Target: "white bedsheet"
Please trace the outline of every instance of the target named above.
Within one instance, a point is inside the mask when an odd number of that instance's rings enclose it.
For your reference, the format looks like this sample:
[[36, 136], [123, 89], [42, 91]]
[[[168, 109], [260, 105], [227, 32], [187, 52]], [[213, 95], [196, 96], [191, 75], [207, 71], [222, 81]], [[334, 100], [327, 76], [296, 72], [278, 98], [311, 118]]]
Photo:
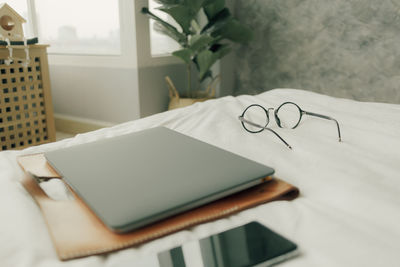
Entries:
[[[277, 89], [255, 96], [226, 97], [201, 103], [182, 109], [172, 111], [88, 133], [54, 143], [17, 151], [0, 152], [0, 266], [136, 266], [159, 251], [176, 246], [186, 241], [193, 240], [254, 220], [261, 222], [297, 243], [301, 250], [302, 255], [281, 265], [284, 266], [400, 266], [400, 105], [365, 103], [330, 97], [300, 90], [288, 89]], [[261, 205], [226, 218], [194, 227], [156, 240], [135, 248], [131, 248], [103, 256], [95, 256], [64, 262], [58, 260], [39, 209], [19, 182], [22, 172], [16, 162], [17, 155], [41, 152], [153, 127], [159, 124], [270, 166], [276, 170], [276, 176], [300, 188], [301, 196], [292, 202], [280, 201]], [[343, 142], [338, 143], [336, 128], [333, 122], [305, 116], [300, 126], [293, 130], [280, 129], [273, 121], [270, 126], [284, 137], [293, 147], [292, 151], [288, 149], [272, 134], [265, 131], [258, 134], [251, 134], [244, 131], [237, 118], [248, 104], [256, 103], [269, 107], [276, 107], [284, 101], [294, 101], [305, 110], [328, 115], [338, 120], [341, 127]], [[58, 190], [50, 184], [47, 190]]]

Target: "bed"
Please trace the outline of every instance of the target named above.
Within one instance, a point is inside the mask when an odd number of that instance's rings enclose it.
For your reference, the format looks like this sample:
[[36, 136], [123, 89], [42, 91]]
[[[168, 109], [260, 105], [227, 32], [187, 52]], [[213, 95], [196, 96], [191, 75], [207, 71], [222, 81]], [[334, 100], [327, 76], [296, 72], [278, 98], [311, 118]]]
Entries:
[[[297, 243], [302, 254], [280, 266], [398, 266], [400, 259], [400, 105], [362, 102], [336, 98], [296, 89], [275, 89], [255, 96], [243, 95], [236, 97], [229, 96], [216, 99], [91, 132], [68, 139], [19, 151], [4, 151], [0, 153], [0, 266], [154, 266], [154, 256], [157, 252], [252, 221], [258, 221]], [[164, 126], [264, 164], [275, 168], [276, 176], [300, 188], [300, 196], [292, 201], [277, 201], [261, 205], [218, 220], [196, 226], [135, 247], [100, 256], [94, 256], [63, 262], [58, 260], [40, 210], [20, 183], [23, 173], [16, 161], [17, 156], [47, 151], [150, 128], [157, 126]], [[338, 143], [335, 125], [331, 122], [306, 116], [297, 129], [281, 129], [272, 121], [270, 126], [292, 145], [292, 151], [268, 131], [252, 135], [243, 129], [238, 117], [248, 105], [255, 103], [268, 107], [276, 107], [286, 101], [293, 101], [305, 110], [331, 116], [339, 122], [343, 141]], [[46, 191], [55, 195], [64, 193], [56, 184], [48, 183]]]

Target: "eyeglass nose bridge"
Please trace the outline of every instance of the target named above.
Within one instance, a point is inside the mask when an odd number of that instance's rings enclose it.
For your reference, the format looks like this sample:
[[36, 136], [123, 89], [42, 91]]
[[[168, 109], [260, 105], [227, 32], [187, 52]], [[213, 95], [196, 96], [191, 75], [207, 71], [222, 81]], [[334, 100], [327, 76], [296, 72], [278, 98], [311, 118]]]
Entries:
[[269, 114], [270, 110], [273, 114], [276, 122], [279, 127], [282, 128], [280, 119], [279, 118], [277, 115], [277, 110], [274, 108], [268, 108], [266, 109], [268, 116]]
[[270, 111], [273, 113], [275, 120], [277, 124], [280, 128], [282, 128], [280, 119], [279, 118], [277, 115], [277, 110], [274, 108], [267, 108], [267, 110], [266, 108], [268, 115]]

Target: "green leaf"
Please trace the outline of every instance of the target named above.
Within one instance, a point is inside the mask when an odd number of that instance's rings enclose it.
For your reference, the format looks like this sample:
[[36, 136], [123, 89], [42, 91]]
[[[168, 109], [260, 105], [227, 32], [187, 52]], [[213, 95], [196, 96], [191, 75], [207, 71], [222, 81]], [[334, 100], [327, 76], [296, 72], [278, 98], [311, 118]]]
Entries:
[[218, 59], [224, 58], [223, 57], [231, 52], [231, 47], [229, 45], [225, 44], [226, 45], [221, 45], [218, 50], [215, 51], [214, 54], [217, 54]]
[[231, 19], [231, 15], [229, 10], [227, 8], [223, 8], [222, 10], [211, 19], [209, 19], [209, 21], [204, 27], [201, 32], [202, 33], [206, 32], [207, 31], [213, 27], [216, 28], [221, 27], [227, 20]]
[[230, 52], [231, 50], [230, 46], [226, 44], [222, 45], [218, 45], [217, 47], [219, 47], [213, 52], [210, 50], [206, 50], [199, 53], [194, 60], [193, 60], [196, 65], [199, 72], [199, 80], [202, 81], [211, 74], [210, 68], [211, 68], [216, 61], [222, 58]]
[[209, 77], [212, 77], [213, 75], [211, 70], [208, 70], [199, 81], [200, 82], [202, 82]]
[[211, 35], [214, 37], [220, 36], [224, 38], [228, 39], [234, 42], [242, 43], [246, 43], [253, 39], [253, 34], [251, 30], [251, 29], [241, 23], [237, 20], [235, 19], [231, 19], [224, 24], [224, 25], [217, 29], [218, 30], [213, 31]]
[[184, 2], [184, 0], [153, 0], [157, 3], [163, 5], [172, 5], [183, 4]]
[[178, 31], [175, 27], [168, 23], [164, 21], [160, 18], [151, 12], [150, 12], [148, 8], [144, 7], [141, 11], [142, 13], [147, 15], [158, 23], [155, 24], [160, 28], [158, 30], [166, 34], [175, 40], [182, 45], [186, 42], [186, 36]]
[[182, 30], [185, 34], [191, 34], [190, 27], [192, 22], [197, 16], [204, 3], [207, 0], [182, 0], [180, 1], [162, 1], [164, 2], [158, 9], [168, 14], [181, 26]]
[[202, 7], [205, 1], [206, 0], [186, 0], [184, 5], [188, 6], [192, 14], [197, 15], [200, 10]]
[[168, 14], [181, 26], [182, 30], [185, 34], [190, 34], [190, 30], [191, 22], [195, 17], [187, 6], [180, 5], [176, 5], [174, 6], [167, 7], [163, 7], [157, 8], [160, 10]]
[[206, 50], [201, 52], [197, 55], [197, 62], [199, 70], [199, 80], [203, 80], [204, 77], [211, 67], [218, 59], [218, 55], [208, 50]]
[[200, 52], [196, 58], [197, 63], [199, 72], [199, 79], [201, 80], [206, 73], [212, 65], [213, 62], [215, 62], [214, 59], [213, 54], [211, 51], [208, 50]]
[[219, 59], [221, 59], [222, 58], [231, 52], [232, 49], [227, 45], [226, 46], [222, 46], [220, 50], [217, 51], [219, 52], [214, 52], [214, 54], [217, 53], [218, 60]]
[[183, 60], [186, 64], [190, 64], [191, 62], [191, 56], [193, 52], [189, 49], [186, 48], [181, 50], [175, 51], [171, 54]]
[[156, 21], [153, 26], [154, 30], [171, 38], [181, 45], [181, 46], [185, 46], [186, 42], [186, 40], [181, 39], [182, 37], [179, 33], [177, 36], [176, 32], [168, 30], [168, 28], [165, 28], [160, 22]]
[[192, 51], [197, 52], [206, 47], [214, 40], [214, 38], [208, 35], [196, 35], [192, 37], [189, 42], [189, 47], [190, 47]]
[[204, 4], [204, 11], [208, 19], [209, 20], [210, 20], [223, 9], [224, 9], [225, 5], [225, 1], [223, 0], [207, 0]]
[[[188, 64], [194, 63], [197, 68], [199, 75], [199, 80], [201, 81], [213, 75], [210, 68], [220, 59], [226, 55], [231, 51], [229, 44], [224, 44], [220, 42], [228, 41], [245, 43], [252, 39], [252, 30], [233, 18], [228, 8], [225, 7], [225, 0], [154, 0], [161, 5], [158, 9], [164, 12], [174, 19], [180, 27], [174, 27], [166, 21], [164, 21], [148, 11], [141, 11], [147, 14], [156, 21], [156, 25], [160, 31], [177, 41], [182, 47], [180, 50], [173, 52], [173, 55]], [[201, 29], [202, 25], [198, 24], [199, 13], [203, 11], [208, 20], [206, 25]]]

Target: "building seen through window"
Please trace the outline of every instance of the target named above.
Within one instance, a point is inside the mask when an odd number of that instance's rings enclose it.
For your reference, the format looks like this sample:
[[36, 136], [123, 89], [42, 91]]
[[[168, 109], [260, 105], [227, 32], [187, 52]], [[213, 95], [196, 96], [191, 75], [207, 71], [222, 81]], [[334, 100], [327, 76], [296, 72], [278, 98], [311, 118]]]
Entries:
[[119, 6], [119, 1], [103, 0], [87, 0], [83, 1], [75, 0], [12, 0], [6, 2], [29, 22], [24, 27], [25, 37], [39, 37], [39, 43], [50, 44], [48, 50], [49, 54], [117, 55], [121, 54]]

